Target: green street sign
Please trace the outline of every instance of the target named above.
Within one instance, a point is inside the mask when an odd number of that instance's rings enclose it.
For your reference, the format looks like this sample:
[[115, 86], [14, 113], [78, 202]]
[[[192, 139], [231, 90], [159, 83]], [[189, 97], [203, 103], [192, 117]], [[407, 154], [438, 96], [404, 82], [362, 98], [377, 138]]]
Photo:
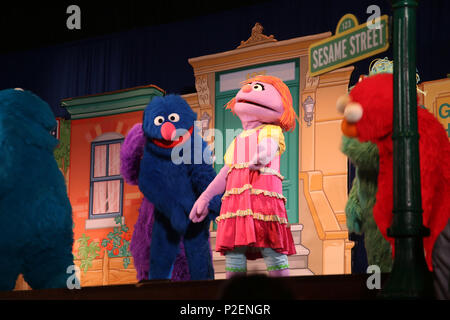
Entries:
[[311, 76], [316, 76], [350, 64], [385, 51], [389, 48], [388, 33], [388, 16], [384, 15], [372, 21], [359, 25], [356, 17], [352, 14], [347, 14], [340, 19], [336, 29], [336, 35], [312, 44], [309, 48], [309, 68]]

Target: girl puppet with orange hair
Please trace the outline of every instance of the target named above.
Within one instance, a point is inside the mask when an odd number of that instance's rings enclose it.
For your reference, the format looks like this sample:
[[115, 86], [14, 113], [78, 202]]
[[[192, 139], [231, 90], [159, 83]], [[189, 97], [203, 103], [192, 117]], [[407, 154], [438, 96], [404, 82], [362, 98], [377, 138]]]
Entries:
[[296, 115], [292, 105], [292, 98], [288, 88], [280, 79], [272, 76], [257, 76], [244, 82], [242, 87], [235, 97], [227, 104], [227, 108], [240, 118], [244, 131], [234, 139], [228, 148], [224, 157], [225, 165], [216, 177], [195, 203], [190, 214], [190, 219], [194, 222], [201, 222], [207, 214], [209, 201], [216, 195], [223, 193], [220, 215], [216, 218], [217, 226], [216, 251], [225, 255], [227, 278], [245, 274], [247, 270], [247, 259], [264, 258], [270, 276], [289, 276], [288, 255], [295, 254], [295, 248], [287, 217], [285, 206], [286, 200], [282, 193], [282, 177], [280, 173], [280, 156], [285, 150], [283, 131], [289, 131], [295, 128]]

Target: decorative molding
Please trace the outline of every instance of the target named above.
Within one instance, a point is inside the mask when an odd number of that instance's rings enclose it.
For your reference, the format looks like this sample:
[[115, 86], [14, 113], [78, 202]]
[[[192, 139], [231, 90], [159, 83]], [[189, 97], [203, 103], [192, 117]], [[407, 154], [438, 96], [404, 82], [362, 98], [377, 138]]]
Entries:
[[311, 77], [310, 71], [309, 73], [309, 69], [306, 74], [305, 90], [312, 89], [318, 88], [317, 87], [319, 83], [319, 76]]
[[[110, 132], [102, 133], [100, 128], [100, 134], [95, 135], [97, 136], [90, 142], [92, 142], [108, 141], [122, 139], [126, 138], [121, 134], [117, 132]], [[96, 128], [98, 127], [101, 128], [100, 125], [97, 125]]]
[[203, 111], [199, 120], [200, 120], [201, 124], [201, 134], [205, 139], [205, 131], [209, 129], [211, 125], [211, 120], [212, 118], [208, 112], [204, 111]]
[[310, 127], [314, 118], [314, 113], [315, 101], [309, 94], [306, 99], [302, 102], [303, 114], [304, 115], [303, 120], [307, 123], [307, 127]]
[[148, 103], [156, 96], [163, 96], [166, 92], [156, 86], [152, 85], [138, 87], [93, 95], [64, 99], [61, 102], [61, 106], [69, 112], [72, 120], [105, 116], [144, 110]]
[[347, 67], [338, 69], [328, 72], [319, 76], [320, 80], [319, 85], [320, 88], [327, 87], [332, 87], [337, 86], [344, 85], [348, 87], [350, 80], [351, 75], [354, 69], [354, 66], [349, 66]]
[[205, 107], [210, 105], [210, 91], [208, 85], [208, 76], [206, 75], [198, 75], [200, 76], [196, 76], [196, 79], [195, 84], [198, 96], [198, 102], [200, 106], [201, 107]]
[[263, 30], [264, 30], [263, 26], [258, 22], [256, 22], [252, 29], [250, 38], [249, 38], [245, 41], [241, 41], [241, 44], [237, 47], [238, 49], [242, 48], [256, 45], [269, 42], [275, 42], [277, 41], [274, 37], [273, 35], [268, 36], [263, 34]]
[[263, 43], [256, 46], [251, 46], [219, 53], [192, 58], [187, 60], [193, 68], [195, 76], [228, 70], [265, 63], [293, 59], [308, 55], [308, 49], [311, 44], [315, 42], [331, 36], [331, 32], [324, 33], [301, 37], [280, 41]]
[[[104, 229], [108, 228], [117, 227], [121, 224], [117, 224], [114, 217], [110, 218], [86, 219], [85, 222], [85, 228], [86, 230], [99, 229]], [[121, 217], [122, 224], [126, 223], [125, 222], [125, 218]]]
[[119, 121], [116, 126], [115, 131], [117, 133], [121, 134], [124, 127], [124, 125], [123, 121]]

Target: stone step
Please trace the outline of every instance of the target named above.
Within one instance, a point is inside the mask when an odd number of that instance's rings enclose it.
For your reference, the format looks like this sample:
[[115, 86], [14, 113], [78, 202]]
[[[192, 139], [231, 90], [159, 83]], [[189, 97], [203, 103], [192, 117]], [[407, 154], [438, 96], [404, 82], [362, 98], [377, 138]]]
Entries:
[[[305, 247], [299, 244], [297, 244], [296, 246], [295, 244], [296, 254], [294, 255], [289, 256], [289, 258], [296, 256], [308, 256], [310, 251]], [[216, 261], [225, 260], [225, 256], [213, 250], [213, 260]]]
[[[301, 245], [295, 245], [297, 254], [288, 256], [288, 258], [290, 269], [300, 269], [308, 267], [308, 260], [309, 250]], [[214, 270], [217, 272], [225, 272], [225, 256], [224, 256], [217, 252], [213, 252], [213, 260]], [[247, 267], [248, 271], [265, 271], [267, 267], [263, 259], [257, 259], [255, 260], [247, 260]]]
[[[309, 276], [314, 275], [313, 272], [306, 268], [298, 269], [294, 269], [290, 268], [290, 276]], [[224, 272], [216, 272], [215, 275], [215, 280], [219, 280], [226, 279], [226, 273]], [[257, 274], [261, 274], [268, 275], [268, 272], [266, 271], [248, 271], [248, 274], [252, 275]]]
[[[296, 250], [296, 254], [288, 257], [291, 275], [310, 275], [314, 274], [308, 269], [308, 260], [309, 250], [301, 245], [301, 232], [303, 229], [303, 224], [291, 224], [291, 230]], [[215, 279], [225, 279], [225, 256], [215, 251], [216, 236], [217, 232], [213, 230], [210, 234], [210, 239], [211, 247], [213, 250], [213, 262], [215, 273]], [[248, 274], [267, 274], [267, 268], [263, 259], [258, 259], [256, 260], [247, 260], [247, 266]]]

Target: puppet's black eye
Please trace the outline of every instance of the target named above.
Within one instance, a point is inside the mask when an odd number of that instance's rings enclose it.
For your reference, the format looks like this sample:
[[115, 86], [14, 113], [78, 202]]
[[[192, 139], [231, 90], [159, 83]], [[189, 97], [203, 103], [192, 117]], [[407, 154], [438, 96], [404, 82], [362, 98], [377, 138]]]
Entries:
[[169, 115], [168, 118], [171, 122], [178, 122], [180, 120], [180, 116], [176, 113], [173, 113]]
[[156, 126], [160, 126], [164, 121], [165, 120], [163, 116], [158, 116], [154, 118], [154, 123]]
[[259, 83], [255, 83], [257, 84], [254, 84], [252, 88], [253, 88], [254, 91], [263, 91], [264, 89], [264, 85]]
[[49, 131], [50, 135], [51, 135], [56, 138], [57, 138], [57, 129], [56, 127], [54, 128]]

